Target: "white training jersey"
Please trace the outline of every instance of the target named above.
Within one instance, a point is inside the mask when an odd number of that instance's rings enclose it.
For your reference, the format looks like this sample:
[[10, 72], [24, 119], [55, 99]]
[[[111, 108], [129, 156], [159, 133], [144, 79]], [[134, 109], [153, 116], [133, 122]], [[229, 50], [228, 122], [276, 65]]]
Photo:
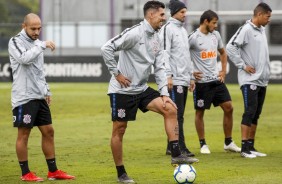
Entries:
[[204, 73], [201, 75], [203, 75], [202, 79], [196, 82], [203, 83], [209, 82], [213, 81], [218, 80], [218, 76], [219, 72], [217, 66], [217, 57], [218, 49], [222, 49], [223, 47], [223, 43], [220, 35], [218, 31], [214, 31], [211, 33], [206, 34], [202, 33], [199, 29], [196, 29], [195, 31], [190, 34], [188, 38], [190, 47], [191, 60], [192, 60], [194, 67], [194, 72], [200, 72]]

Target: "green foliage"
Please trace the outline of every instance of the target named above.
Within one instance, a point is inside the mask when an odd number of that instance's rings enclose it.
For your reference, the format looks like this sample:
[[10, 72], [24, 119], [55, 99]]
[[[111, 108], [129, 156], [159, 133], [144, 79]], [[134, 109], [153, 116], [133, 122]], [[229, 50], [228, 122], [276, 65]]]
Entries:
[[8, 54], [7, 50], [8, 44], [8, 42], [11, 37], [16, 35], [21, 29], [21, 25], [23, 21], [25, 15], [32, 12], [38, 14], [39, 12], [39, 5], [40, 1], [38, 0], [0, 0], [0, 25], [1, 23], [0, 30], [0, 55], [6, 55]]
[[[57, 164], [60, 169], [64, 170], [78, 177], [75, 181], [47, 181], [43, 183], [62, 184], [68, 183], [79, 184], [105, 184], [116, 183], [116, 173], [110, 149], [110, 141], [112, 124], [110, 118], [109, 98], [106, 94], [108, 83], [50, 83], [53, 94], [53, 99], [51, 108], [55, 133], [56, 152]], [[244, 159], [237, 153], [225, 153], [223, 149], [222, 110], [218, 108], [213, 108], [205, 113], [206, 140], [210, 147], [212, 155], [200, 155], [199, 150], [199, 145], [194, 123], [194, 112], [192, 104], [192, 96], [189, 92], [184, 125], [187, 145], [191, 151], [195, 153], [200, 162], [193, 165], [197, 171], [197, 178], [195, 184], [262, 184], [267, 183], [280, 184], [282, 180], [281, 170], [282, 166], [282, 160], [281, 113], [282, 105], [280, 101], [282, 97], [282, 85], [269, 85], [262, 115], [259, 122], [256, 143], [258, 149], [268, 154], [266, 158]], [[141, 184], [173, 184], [173, 169], [170, 165], [170, 157], [165, 155], [166, 139], [162, 117], [152, 112], [143, 113], [139, 111], [135, 122], [130, 122], [124, 138], [124, 161], [128, 174]], [[15, 144], [17, 129], [12, 127], [12, 118], [10, 100], [11, 83], [0, 83], [0, 133], [1, 137], [0, 146], [0, 183], [10, 184], [23, 183], [19, 180], [20, 171], [15, 152]], [[32, 171], [45, 178], [47, 173], [47, 167], [40, 147], [41, 137], [38, 128], [33, 128], [29, 142], [29, 164]], [[243, 108], [242, 95], [237, 85], [228, 85], [233, 101], [234, 115], [233, 139], [240, 146], [240, 124]]]

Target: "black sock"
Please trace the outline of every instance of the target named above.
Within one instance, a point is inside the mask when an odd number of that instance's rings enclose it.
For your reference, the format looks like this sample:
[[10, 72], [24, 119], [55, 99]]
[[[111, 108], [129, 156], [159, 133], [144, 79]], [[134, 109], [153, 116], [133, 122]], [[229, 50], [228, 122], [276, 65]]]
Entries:
[[22, 176], [30, 172], [28, 165], [28, 161], [22, 161], [20, 162], [19, 163], [19, 164], [21, 168], [22, 172]]
[[251, 149], [255, 148], [254, 147], [254, 139], [248, 139], [248, 143], [249, 143]]
[[179, 146], [179, 144], [178, 140], [174, 140], [176, 141], [171, 141], [169, 142], [171, 150], [171, 153], [172, 157], [176, 157], [180, 155], [181, 154]]
[[241, 152], [248, 152], [249, 151], [249, 147], [248, 140], [242, 140], [241, 144], [242, 144], [241, 148]]
[[56, 164], [55, 158], [51, 159], [46, 159], [46, 160], [48, 167], [49, 171], [52, 172], [56, 172], [54, 171], [58, 170]]
[[232, 137], [228, 137], [230, 138], [225, 138], [225, 145], [228, 146], [232, 141]]
[[200, 147], [203, 147], [201, 146], [206, 145], [206, 143], [205, 139], [201, 139], [199, 140], [200, 142]]
[[125, 173], [126, 173], [124, 166], [125, 165], [120, 165], [122, 166], [116, 166], [118, 177], [119, 177]]

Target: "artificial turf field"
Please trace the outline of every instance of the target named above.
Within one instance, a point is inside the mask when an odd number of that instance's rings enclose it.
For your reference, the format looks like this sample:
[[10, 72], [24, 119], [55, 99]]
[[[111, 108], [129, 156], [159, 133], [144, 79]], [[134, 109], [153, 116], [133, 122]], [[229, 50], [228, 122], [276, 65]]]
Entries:
[[[51, 109], [55, 134], [56, 156], [58, 168], [76, 176], [76, 180], [70, 181], [51, 181], [45, 180], [44, 183], [58, 183], [63, 184], [67, 183], [78, 184], [105, 184], [116, 183], [116, 172], [110, 149], [110, 141], [112, 124], [110, 114], [109, 99], [106, 94], [108, 83], [49, 83], [53, 95]], [[267, 95], [263, 111], [259, 122], [256, 139], [256, 145], [257, 149], [269, 155], [263, 158], [247, 159], [241, 158], [238, 153], [227, 153], [223, 151], [222, 109], [213, 107], [205, 113], [206, 140], [212, 153], [208, 155], [200, 155], [199, 150], [199, 145], [194, 123], [194, 112], [192, 104], [192, 96], [189, 92], [185, 116], [185, 127], [186, 142], [190, 150], [195, 153], [200, 162], [194, 165], [197, 172], [197, 178], [194, 184], [282, 184], [282, 102], [282, 85], [269, 84]], [[171, 184], [175, 183], [172, 176], [173, 168], [170, 164], [170, 157], [165, 155], [166, 137], [161, 116], [152, 112], [144, 113], [138, 111], [136, 122], [130, 122], [124, 138], [124, 161], [127, 172], [138, 184]], [[10, 100], [11, 83], [0, 83], [0, 184], [9, 184], [24, 183], [19, 179], [21, 173], [15, 151], [15, 144], [17, 129], [12, 127], [12, 118]], [[38, 128], [33, 128], [29, 142], [29, 165], [31, 170], [46, 179], [47, 167], [41, 148], [41, 138]], [[242, 95], [238, 85], [227, 85], [233, 101], [234, 112], [233, 140], [240, 146], [240, 124], [243, 107]], [[155, 84], [151, 84], [152, 88], [156, 88]]]

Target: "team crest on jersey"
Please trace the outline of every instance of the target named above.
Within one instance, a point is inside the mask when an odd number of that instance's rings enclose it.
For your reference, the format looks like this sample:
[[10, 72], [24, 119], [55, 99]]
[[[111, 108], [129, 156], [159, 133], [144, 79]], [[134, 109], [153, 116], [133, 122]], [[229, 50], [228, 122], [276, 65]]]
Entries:
[[197, 106], [199, 107], [203, 107], [204, 105], [204, 100], [200, 99], [197, 101]]
[[211, 39], [213, 44], [214, 45], [216, 46], [217, 44], [217, 39], [215, 35], [214, 36], [213, 35]]
[[183, 93], [183, 86], [177, 86], [177, 92], [179, 93]]
[[257, 86], [255, 85], [250, 85], [250, 89], [252, 90], [256, 90], [257, 88]]
[[23, 123], [28, 124], [31, 122], [31, 115], [27, 114], [25, 115], [24, 115], [23, 119]]
[[118, 109], [118, 117], [120, 118], [124, 118], [126, 114], [125, 111], [125, 109]]

